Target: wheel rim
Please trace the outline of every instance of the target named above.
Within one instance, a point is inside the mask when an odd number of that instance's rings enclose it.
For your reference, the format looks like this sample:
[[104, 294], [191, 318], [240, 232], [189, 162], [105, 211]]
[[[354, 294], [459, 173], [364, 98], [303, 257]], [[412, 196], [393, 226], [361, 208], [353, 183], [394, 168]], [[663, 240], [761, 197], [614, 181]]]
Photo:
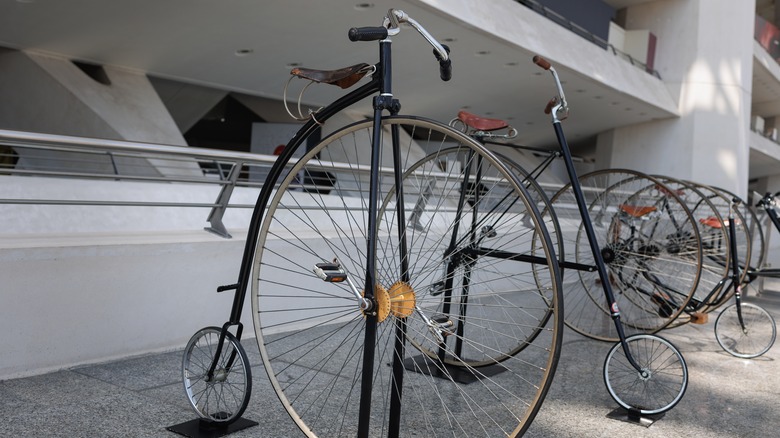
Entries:
[[626, 409], [640, 412], [646, 416], [665, 412], [674, 407], [682, 398], [687, 387], [688, 379], [687, 367], [681, 354], [672, 344], [662, 338], [652, 335], [639, 334], [628, 337], [626, 341], [633, 358], [642, 370], [638, 371], [629, 362], [620, 343], [614, 345], [606, 357], [604, 368], [604, 380], [610, 394], [619, 405]]
[[[357, 157], [370, 135], [370, 122], [353, 125], [327, 138], [301, 160], [284, 179], [268, 208], [258, 241], [252, 299], [260, 351], [273, 386], [294, 421], [308, 436], [340, 436], [353, 434], [360, 391], [353, 383], [360, 381], [365, 320], [347, 284], [326, 283], [312, 275], [310, 263], [328, 261], [336, 256], [357, 285], [362, 288], [365, 251], [365, 201], [358, 194], [367, 189], [359, 162], [345, 167], [328, 164], [327, 159]], [[404, 184], [410, 269], [408, 280], [399, 275], [397, 244], [393, 238], [399, 228], [394, 213], [394, 183], [383, 184], [378, 235], [377, 282], [388, 291], [389, 309], [377, 328], [371, 416], [372, 433], [387, 434], [392, 374], [389, 366], [397, 353], [411, 371], [404, 370], [400, 426], [403, 434], [450, 430], [461, 436], [470, 436], [474, 429], [513, 436], [525, 430], [538, 410], [551, 381], [558, 358], [562, 321], [554, 311], [558, 303], [557, 274], [549, 241], [546, 250], [548, 301], [538, 298], [543, 293], [530, 273], [524, 284], [543, 308], [542, 328], [530, 341], [534, 348], [524, 348], [521, 355], [495, 355], [504, 344], [490, 344], [470, 332], [455, 334], [461, 323], [456, 319], [445, 350], [445, 360], [459, 362], [452, 368], [421, 357], [419, 350], [430, 351], [435, 338], [418, 313], [392, 301], [399, 283], [404, 302], [413, 302], [430, 318], [441, 306], [443, 294], [431, 293], [442, 274], [440, 249], [447, 246], [453, 233], [434, 234], [435, 229], [447, 230], [452, 205], [429, 194], [422, 208], [419, 203], [428, 188], [414, 172], [405, 173]], [[494, 180], [501, 180], [469, 193], [475, 203], [500, 200], [499, 188], [510, 186], [512, 193], [525, 194], [499, 161], [469, 139], [437, 123], [400, 117], [386, 119], [385, 124], [402, 125], [405, 169], [417, 168], [424, 176], [439, 178], [438, 190], [460, 194], [456, 177], [461, 170], [449, 160], [455, 152], [439, 153], [444, 134], [465, 152], [477, 151]], [[328, 194], [299, 191], [293, 183], [300, 170], [314, 168], [314, 155], [320, 156], [319, 169], [334, 174], [335, 185]], [[492, 282], [472, 284], [472, 300], [468, 305], [470, 322], [479, 320], [479, 300], [492, 299], [475, 291], [478, 287], [486, 291]], [[464, 344], [463, 355], [475, 354], [481, 349], [495, 354], [457, 361], [450, 356], [457, 337]], [[499, 407], [488, 413], [473, 403], [482, 395]], [[410, 340], [402, 352], [393, 342], [404, 330]], [[531, 249], [533, 230], [523, 230], [524, 243], [514, 243]], [[503, 372], [491, 376], [488, 363], [500, 362]], [[488, 338], [500, 332], [486, 324], [481, 326]], [[434, 147], [432, 154], [414, 156], [418, 148]], [[509, 236], [507, 223], [501, 223], [500, 236]], [[506, 273], [492, 264], [492, 271], [507, 279]], [[469, 385], [458, 383], [463, 376], [476, 382]], [[531, 370], [521, 367], [521, 362], [534, 365]]]
[[210, 422], [228, 424], [237, 420], [246, 409], [251, 392], [251, 371], [246, 354], [237, 339], [229, 332], [226, 336], [217, 366], [212, 377], [208, 378], [208, 372], [218, 345], [221, 329], [216, 327], [210, 327], [201, 330], [192, 337], [185, 349], [182, 369], [185, 392], [192, 407], [203, 420]]
[[752, 358], [760, 356], [767, 352], [773, 345], [776, 337], [776, 328], [775, 321], [767, 311], [756, 305], [749, 303], [741, 303], [742, 318], [745, 326], [744, 330], [740, 323], [737, 310], [736, 304], [726, 307], [718, 316], [715, 326], [716, 339], [723, 349], [734, 356], [744, 358]]
[[[606, 265], [608, 277], [621, 313], [621, 320], [626, 334], [657, 332], [668, 325], [682, 313], [697, 287], [700, 275], [702, 256], [699, 231], [687, 207], [676, 194], [659, 180], [635, 171], [623, 170], [605, 170], [582, 175], [580, 179], [602, 257], [606, 256], [609, 261]], [[567, 268], [563, 270], [565, 313], [566, 324], [579, 333], [595, 339], [614, 342], [619, 339], [595, 264], [590, 244], [585, 234], [570, 184], [559, 191], [551, 200], [552, 207], [556, 212], [560, 223], [564, 244], [562, 260], [593, 268], [589, 270]]]

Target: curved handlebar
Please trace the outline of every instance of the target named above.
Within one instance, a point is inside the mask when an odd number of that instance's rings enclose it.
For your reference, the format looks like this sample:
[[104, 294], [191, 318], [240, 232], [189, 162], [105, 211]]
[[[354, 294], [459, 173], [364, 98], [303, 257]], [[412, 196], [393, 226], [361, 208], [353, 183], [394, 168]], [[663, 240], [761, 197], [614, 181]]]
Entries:
[[565, 97], [562, 85], [557, 72], [550, 62], [541, 56], [536, 55], [532, 58], [534, 63], [543, 69], [551, 73], [555, 82], [557, 90], [557, 96], [553, 97], [547, 104], [544, 110], [544, 114], [552, 114], [554, 123], [563, 120], [568, 117], [568, 104]]
[[348, 36], [351, 41], [372, 41], [383, 40], [400, 32], [400, 24], [405, 23], [410, 25], [432, 45], [434, 54], [440, 66], [440, 76], [443, 81], [447, 81], [451, 79], [452, 73], [451, 61], [449, 55], [450, 49], [433, 38], [427, 30], [401, 10], [394, 9], [390, 9], [383, 20], [383, 26], [379, 27], [367, 27], [351, 28], [348, 32]]

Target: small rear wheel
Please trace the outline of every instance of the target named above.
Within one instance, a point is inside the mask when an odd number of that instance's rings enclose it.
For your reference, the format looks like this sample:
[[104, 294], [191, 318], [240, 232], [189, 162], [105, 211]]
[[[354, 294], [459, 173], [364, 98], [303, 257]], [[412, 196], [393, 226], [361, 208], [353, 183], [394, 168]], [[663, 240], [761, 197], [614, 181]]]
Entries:
[[676, 347], [668, 341], [655, 335], [638, 334], [626, 338], [626, 343], [633, 359], [639, 365], [640, 371], [630, 364], [621, 343], [615, 344], [608, 353], [603, 370], [605, 384], [610, 394], [617, 403], [625, 409], [645, 415], [650, 415], [663, 413], [671, 409], [682, 399], [688, 384], [687, 366], [682, 355]]
[[252, 386], [250, 365], [246, 353], [237, 338], [230, 333], [226, 333], [223, 345], [218, 357], [215, 369], [209, 373], [219, 344], [219, 340], [222, 329], [218, 327], [206, 327], [197, 332], [189, 341], [183, 354], [182, 370], [184, 389], [190, 404], [203, 421], [224, 425], [232, 423], [240, 418], [248, 404]]
[[[776, 336], [776, 325], [772, 316], [765, 310], [759, 306], [749, 303], [741, 303], [739, 310], [736, 303], [725, 308], [717, 317], [714, 328], [717, 342], [725, 351], [734, 356], [742, 358], [754, 358], [762, 355], [768, 351], [774, 343]], [[741, 309], [742, 324], [740, 322], [739, 313]]]

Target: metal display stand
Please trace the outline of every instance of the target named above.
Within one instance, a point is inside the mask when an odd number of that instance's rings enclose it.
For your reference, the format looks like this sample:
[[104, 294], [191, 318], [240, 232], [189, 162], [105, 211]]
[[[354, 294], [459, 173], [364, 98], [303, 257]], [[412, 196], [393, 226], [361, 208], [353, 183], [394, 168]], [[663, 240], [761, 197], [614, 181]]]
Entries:
[[452, 380], [458, 383], [465, 384], [469, 384], [478, 381], [482, 378], [488, 378], [507, 370], [499, 364], [479, 367], [477, 373], [472, 369], [446, 364], [425, 355], [419, 355], [404, 360], [404, 366], [406, 370], [441, 378], [447, 380]]
[[614, 419], [625, 422], [640, 425], [645, 427], [649, 427], [664, 416], [665, 413], [650, 415], [643, 415], [635, 410], [630, 410], [620, 407], [607, 414], [608, 418]]
[[243, 418], [240, 418], [232, 423], [227, 425], [223, 425], [216, 423], [204, 421], [201, 419], [195, 419], [165, 428], [172, 432], [191, 438], [215, 438], [225, 436], [259, 424], [257, 422]]

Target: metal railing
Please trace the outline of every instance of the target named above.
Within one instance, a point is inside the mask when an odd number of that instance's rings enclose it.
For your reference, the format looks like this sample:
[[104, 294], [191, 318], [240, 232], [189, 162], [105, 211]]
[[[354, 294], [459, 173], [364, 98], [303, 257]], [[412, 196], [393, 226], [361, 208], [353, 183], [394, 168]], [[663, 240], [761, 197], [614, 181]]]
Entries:
[[0, 175], [39, 177], [90, 179], [198, 184], [222, 187], [214, 202], [184, 202], [176, 201], [154, 202], [145, 200], [131, 201], [122, 201], [87, 199], [68, 200], [47, 198], [26, 199], [0, 198], [0, 204], [89, 205], [108, 206], [198, 207], [211, 209], [207, 220], [210, 226], [205, 229], [226, 238], [231, 237], [221, 220], [228, 207], [239, 208], [253, 208], [253, 204], [231, 204], [231, 196], [235, 187], [249, 187], [260, 188], [270, 167], [276, 161], [274, 156], [223, 151], [180, 146], [173, 146], [14, 131], [0, 130]]
[[631, 64], [660, 79], [661, 79], [660, 73], [646, 64], [634, 58], [629, 54], [617, 49], [607, 41], [545, 6], [535, 0], [514, 0], [525, 6], [585, 39], [613, 53], [612, 54], [625, 60]]
[[[0, 197], [0, 204], [107, 206], [158, 207], [184, 207], [209, 208], [207, 230], [225, 238], [232, 237], [221, 220], [228, 208], [254, 208], [254, 204], [231, 202], [234, 190], [239, 187], [261, 189], [270, 168], [276, 160], [276, 156], [196, 148], [88, 138], [4, 130], [0, 130], [0, 176], [67, 178], [95, 180], [196, 184], [206, 187], [220, 186], [219, 192], [212, 202], [152, 201], [147, 199], [129, 200], [90, 199], [89, 195], [76, 193], [74, 199], [59, 199], [52, 197]], [[305, 167], [305, 178], [297, 174], [292, 190], [313, 193], [328, 193], [333, 187], [333, 181], [339, 181], [338, 189], [347, 194], [361, 192], [360, 186], [368, 186], [369, 166], [355, 163], [349, 164], [318, 160], [308, 162]], [[556, 193], [563, 184], [541, 184], [546, 192]], [[319, 181], [315, 176], [319, 173], [331, 175], [330, 180]], [[428, 178], [439, 178], [438, 173], [427, 170], [424, 176]], [[392, 176], [392, 168], [383, 168], [379, 171], [386, 176]], [[386, 184], [392, 184], [393, 178], [383, 178]], [[293, 166], [298, 160], [292, 159], [288, 166]], [[358, 179], [367, 183], [355, 185]], [[340, 172], [345, 172], [346, 178], [341, 178]]]

